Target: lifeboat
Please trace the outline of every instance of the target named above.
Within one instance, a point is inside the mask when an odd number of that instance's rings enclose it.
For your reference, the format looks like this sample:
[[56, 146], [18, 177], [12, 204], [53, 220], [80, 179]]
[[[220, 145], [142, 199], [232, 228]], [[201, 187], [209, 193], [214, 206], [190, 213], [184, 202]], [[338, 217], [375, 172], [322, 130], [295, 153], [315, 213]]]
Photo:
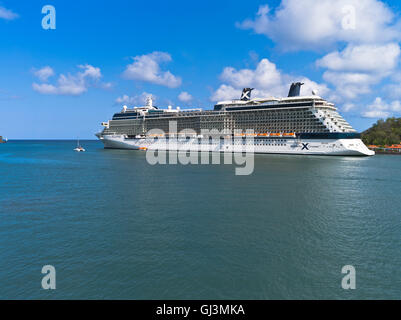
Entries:
[[290, 137], [295, 137], [295, 133], [283, 133], [283, 136]]

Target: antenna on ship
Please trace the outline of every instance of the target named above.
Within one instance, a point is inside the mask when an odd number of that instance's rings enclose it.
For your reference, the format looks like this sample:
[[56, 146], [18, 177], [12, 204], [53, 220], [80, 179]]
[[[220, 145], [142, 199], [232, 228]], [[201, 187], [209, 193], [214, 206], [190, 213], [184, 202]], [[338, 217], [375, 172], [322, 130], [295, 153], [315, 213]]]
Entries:
[[254, 88], [244, 88], [242, 92], [240, 100], [245, 101], [249, 101], [251, 97], [251, 93]]
[[146, 99], [146, 107], [152, 107], [153, 105], [153, 101], [152, 96], [148, 96]]
[[304, 83], [298, 82], [294, 83], [292, 83], [288, 94], [288, 97], [293, 97], [298, 96], [300, 95], [300, 91], [301, 87]]

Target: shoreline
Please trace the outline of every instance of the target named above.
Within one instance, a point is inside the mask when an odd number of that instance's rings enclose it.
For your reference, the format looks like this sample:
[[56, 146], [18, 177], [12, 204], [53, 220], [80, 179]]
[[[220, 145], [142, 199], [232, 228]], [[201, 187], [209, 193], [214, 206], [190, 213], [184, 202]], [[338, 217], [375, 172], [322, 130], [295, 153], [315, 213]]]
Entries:
[[376, 154], [384, 154], [397, 155], [401, 155], [401, 152], [395, 151], [397, 152], [389, 151], [385, 151], [379, 150], [371, 149], [369, 150], [375, 151]]

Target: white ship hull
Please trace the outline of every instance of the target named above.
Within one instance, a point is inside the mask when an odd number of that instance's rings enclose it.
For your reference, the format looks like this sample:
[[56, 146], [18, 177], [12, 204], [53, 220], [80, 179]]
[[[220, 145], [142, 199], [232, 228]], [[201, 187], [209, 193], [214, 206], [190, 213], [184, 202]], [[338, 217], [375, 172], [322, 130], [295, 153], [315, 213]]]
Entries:
[[290, 138], [270, 139], [266, 138], [262, 139], [256, 138], [253, 140], [253, 144], [243, 144], [241, 139], [230, 141], [220, 140], [204, 143], [199, 139], [192, 139], [185, 141], [180, 141], [180, 139], [168, 139], [156, 140], [144, 137], [138, 138], [127, 138], [123, 135], [107, 135], [97, 134], [98, 138], [103, 142], [105, 148], [120, 149], [145, 150], [174, 151], [224, 152], [250, 152], [264, 154], [283, 154], [316, 155], [345, 156], [370, 156], [375, 154], [374, 151], [369, 150], [360, 139], [302, 139]]

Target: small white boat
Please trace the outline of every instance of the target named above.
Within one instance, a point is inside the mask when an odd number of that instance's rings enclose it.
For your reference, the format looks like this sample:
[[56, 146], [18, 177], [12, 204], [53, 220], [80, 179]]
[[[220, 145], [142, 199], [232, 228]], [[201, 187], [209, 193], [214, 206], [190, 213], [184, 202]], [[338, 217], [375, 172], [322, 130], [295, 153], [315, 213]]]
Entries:
[[80, 144], [78, 139], [77, 144], [77, 146], [74, 150], [74, 151], [79, 152], [84, 152], [86, 151]]

